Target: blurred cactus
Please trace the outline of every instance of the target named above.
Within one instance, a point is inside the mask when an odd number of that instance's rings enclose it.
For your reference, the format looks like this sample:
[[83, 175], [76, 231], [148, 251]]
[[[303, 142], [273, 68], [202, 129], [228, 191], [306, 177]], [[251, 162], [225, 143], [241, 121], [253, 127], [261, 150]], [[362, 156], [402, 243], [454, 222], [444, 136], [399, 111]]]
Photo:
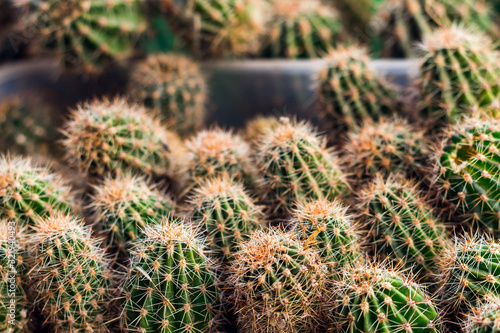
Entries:
[[319, 74], [319, 96], [323, 116], [331, 123], [331, 127], [336, 131], [341, 132], [351, 129], [368, 119], [378, 120], [381, 116], [398, 112], [397, 92], [379, 77], [375, 73], [370, 67], [369, 63], [370, 59], [365, 49], [357, 45], [345, 46], [338, 47], [326, 57], [327, 65]]
[[279, 126], [279, 121], [277, 117], [273, 116], [267, 116], [259, 115], [252, 119], [247, 122], [244, 131], [244, 136], [247, 142], [249, 142], [251, 146], [255, 146], [256, 143], [263, 138], [265, 134], [268, 129], [274, 129]]
[[307, 332], [316, 329], [320, 321], [319, 308], [325, 282], [324, 269], [319, 259], [319, 255], [314, 249], [308, 248], [291, 233], [285, 233], [272, 229], [266, 232], [262, 231], [255, 233], [249, 241], [242, 244], [240, 251], [236, 252], [228, 284], [233, 293], [235, 307], [241, 332], [263, 333], [294, 332]]
[[151, 54], [148, 58], [138, 65], [133, 74], [129, 87], [130, 97], [144, 104], [146, 108], [150, 109], [161, 115], [168, 127], [183, 135], [189, 134], [201, 128], [205, 119], [206, 84], [197, 64], [182, 55], [172, 54]]
[[500, 299], [496, 298], [495, 299], [483, 302], [478, 308], [474, 308], [470, 311], [464, 324], [463, 333], [489, 333], [500, 332]]
[[78, 105], [72, 114], [64, 129], [65, 138], [62, 144], [66, 151], [66, 159], [81, 172], [100, 176], [108, 173], [117, 174], [127, 171], [132, 171], [149, 175], [166, 174], [171, 175], [178, 171], [178, 166], [173, 162], [182, 160], [178, 158], [173, 158], [184, 154], [181, 140], [175, 133], [164, 129], [159, 120], [148, 114], [144, 108], [134, 104], [129, 104], [120, 98], [112, 101], [106, 99], [101, 101], [95, 100], [91, 102]]
[[344, 23], [354, 37], [366, 37], [359, 34], [365, 34], [365, 30], [369, 25], [370, 21], [375, 13], [378, 3], [385, 0], [325, 0], [324, 2], [333, 6], [339, 10]]
[[194, 229], [183, 220], [167, 218], [155, 225], [148, 225], [145, 229], [145, 237], [137, 241], [129, 274], [124, 286], [124, 312], [123, 321], [128, 331], [148, 333], [167, 332], [210, 332], [216, 325], [216, 318], [219, 307], [218, 291], [216, 284], [214, 267], [204, 251], [205, 244]]

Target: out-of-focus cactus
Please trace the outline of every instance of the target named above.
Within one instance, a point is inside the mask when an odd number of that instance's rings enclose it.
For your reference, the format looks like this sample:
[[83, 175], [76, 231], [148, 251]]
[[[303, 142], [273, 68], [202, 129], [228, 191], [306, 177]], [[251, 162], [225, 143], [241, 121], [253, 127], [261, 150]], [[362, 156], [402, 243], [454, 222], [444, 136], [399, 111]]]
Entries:
[[130, 99], [143, 103], [145, 107], [161, 115], [168, 128], [171, 128], [183, 135], [189, 134], [201, 128], [205, 119], [206, 83], [199, 69], [197, 64], [185, 56], [176, 54], [153, 54], [137, 65], [133, 73], [129, 88]]
[[496, 333], [500, 332], [500, 299], [494, 297], [494, 299], [486, 301], [476, 308], [473, 308], [468, 314], [463, 326], [464, 326], [463, 331], [465, 333]]
[[260, 115], [252, 119], [247, 122], [245, 127], [244, 134], [245, 139], [249, 142], [251, 146], [255, 146], [255, 145], [265, 134], [268, 129], [274, 129], [279, 126], [279, 121], [277, 117], [273, 116], [266, 116]]
[[210, 332], [216, 325], [216, 320], [219, 308], [219, 292], [216, 283], [216, 275], [213, 264], [205, 252], [205, 245], [195, 229], [182, 220], [168, 218], [155, 225], [148, 225], [145, 229], [145, 236], [137, 241], [129, 274], [124, 286], [124, 311], [123, 320], [128, 331], [147, 333], [168, 332]]
[[350, 0], [324, 0], [326, 4], [333, 6], [339, 10], [343, 21], [353, 37], [366, 38], [367, 29], [372, 18], [376, 11], [377, 3], [385, 0], [358, 0], [354, 1]]
[[116, 99], [112, 101], [104, 99], [82, 104], [75, 109], [65, 127], [63, 133], [65, 137], [62, 143], [66, 151], [66, 159], [80, 171], [95, 176], [99, 176], [110, 173], [117, 174], [129, 171], [145, 174], [163, 174], [172, 175], [178, 171], [178, 166], [175, 162], [180, 162], [183, 151], [183, 143], [175, 133], [164, 129], [159, 120], [148, 113], [144, 108], [134, 104], [130, 104], [122, 99]]
[[341, 132], [355, 127], [367, 119], [377, 120], [382, 116], [397, 112], [399, 107], [396, 91], [371, 69], [369, 63], [369, 57], [365, 49], [357, 45], [347, 46], [343, 45], [338, 47], [326, 57], [327, 65], [319, 74], [319, 95], [323, 116], [331, 123], [331, 127], [336, 131]]

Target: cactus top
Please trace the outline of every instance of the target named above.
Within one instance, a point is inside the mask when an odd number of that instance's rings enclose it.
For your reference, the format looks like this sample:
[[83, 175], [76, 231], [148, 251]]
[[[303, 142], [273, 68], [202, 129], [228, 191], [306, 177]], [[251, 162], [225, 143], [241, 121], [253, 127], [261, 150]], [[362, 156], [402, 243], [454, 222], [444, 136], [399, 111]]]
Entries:
[[[334, 50], [329, 53], [325, 59], [329, 62], [330, 66], [334, 66], [342, 70], [346, 70], [355, 72], [360, 75], [360, 72], [365, 70], [364, 66], [367, 66], [371, 59], [366, 48], [355, 44], [353, 45], [348, 45], [342, 44], [337, 46]], [[360, 64], [357, 66], [354, 64]]]
[[471, 312], [468, 314], [467, 318], [464, 323], [464, 327], [463, 331], [466, 333], [496, 333], [500, 332], [500, 299], [494, 297], [493, 299], [485, 301], [482, 305], [477, 308], [473, 308]]
[[428, 52], [433, 55], [442, 50], [465, 50], [474, 53], [478, 53], [493, 50], [492, 41], [488, 36], [480, 33], [475, 33], [462, 25], [455, 24], [448, 28], [440, 28], [435, 30], [431, 33], [424, 36], [423, 41], [420, 46], [423, 51]]

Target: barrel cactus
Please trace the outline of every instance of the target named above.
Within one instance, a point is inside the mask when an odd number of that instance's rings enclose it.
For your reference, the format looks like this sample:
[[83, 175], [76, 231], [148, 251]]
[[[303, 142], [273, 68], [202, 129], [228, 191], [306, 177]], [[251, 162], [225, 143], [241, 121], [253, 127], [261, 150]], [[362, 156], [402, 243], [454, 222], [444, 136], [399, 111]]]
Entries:
[[378, 120], [381, 116], [395, 113], [399, 107], [396, 91], [370, 68], [368, 52], [363, 48], [357, 45], [340, 45], [326, 57], [327, 66], [320, 71], [318, 81], [319, 97], [323, 115], [332, 125], [333, 129], [339, 132], [354, 128], [366, 119]]
[[36, 232], [27, 239], [27, 246], [29, 250], [28, 265], [31, 269], [28, 274], [31, 286], [31, 292], [35, 297], [35, 303], [42, 311], [45, 317], [45, 322], [53, 326], [54, 332], [107, 332], [106, 324], [110, 315], [108, 306], [114, 290], [110, 286], [111, 276], [108, 260], [98, 243], [92, 236], [88, 228], [83, 225], [83, 221], [68, 215], [59, 214], [51, 217], [39, 220], [35, 228]]
[[181, 219], [166, 218], [154, 225], [148, 225], [145, 229], [145, 236], [136, 242], [133, 257], [128, 276], [123, 287], [124, 308], [123, 319], [125, 327], [130, 331], [147, 333], [168, 332], [208, 332], [216, 326], [219, 307], [219, 292], [216, 285], [216, 275], [213, 264], [205, 252], [205, 245], [195, 229]]
[[468, 333], [489, 333], [500, 332], [500, 299], [496, 298], [484, 302], [479, 306], [471, 310], [467, 316], [467, 318], [464, 323], [464, 327], [463, 332]]
[[90, 174], [92, 176], [101, 176], [109, 173], [115, 174], [127, 171], [135, 172], [149, 175], [154, 174], [171, 174], [175, 172], [174, 160], [179, 160], [172, 157], [183, 154], [182, 142], [176, 134], [163, 128], [159, 120], [147, 113], [144, 108], [121, 99], [110, 100], [104, 99], [81, 104], [73, 111], [70, 119], [65, 126], [63, 133], [65, 137], [62, 143], [66, 151], [66, 159], [81, 172]]
[[322, 4], [320, 0], [311, 0], [307, 1], [295, 0], [273, 0], [271, 9], [273, 14], [267, 39], [264, 43], [264, 55], [273, 57], [284, 58], [313, 58], [322, 57], [331, 51], [341, 38], [342, 24], [337, 14], [333, 8]]
[[344, 148], [349, 168], [355, 175], [358, 180], [374, 177], [378, 173], [389, 175], [397, 171], [408, 176], [412, 177], [424, 174], [431, 152], [431, 144], [426, 137], [425, 131], [403, 119], [398, 117], [392, 118], [383, 118], [377, 122], [369, 120], [364, 122], [363, 126], [359, 127], [348, 133], [348, 142]]
[[66, 66], [89, 72], [97, 71], [114, 62], [126, 59], [134, 55], [134, 48], [147, 26], [141, 0], [120, 0], [100, 1], [70, 0], [62, 2], [51, 0], [41, 0], [39, 1], [18, 1], [28, 12], [26, 23], [38, 28], [36, 44], [39, 49], [50, 49], [60, 58], [62, 63]]
[[331, 150], [326, 147], [326, 139], [318, 134], [308, 123], [292, 121], [287, 118], [282, 118], [278, 127], [269, 129], [257, 144], [255, 156], [262, 176], [261, 182], [266, 198], [275, 203], [276, 210], [288, 210], [293, 208], [294, 202], [315, 199], [323, 199], [332, 200], [346, 191], [348, 187], [342, 170], [336, 157]]
[[195, 189], [190, 201], [193, 207], [191, 214], [193, 221], [204, 226], [213, 255], [224, 263], [230, 262], [240, 243], [250, 237], [256, 231], [261, 229], [263, 224], [263, 213], [261, 207], [257, 206], [254, 201], [243, 188], [242, 184], [227, 178], [215, 178], [217, 179], [208, 180]]
[[119, 253], [123, 253], [127, 250], [130, 250], [131, 243], [143, 235], [143, 229], [149, 224], [162, 219], [163, 217], [173, 213], [174, 205], [173, 201], [165, 194], [160, 192], [157, 188], [142, 176], [136, 176], [128, 173], [113, 177], [108, 176], [104, 179], [101, 184], [95, 186], [93, 195], [91, 200], [90, 207], [94, 215], [94, 219], [102, 228], [103, 234], [107, 235], [109, 244], [116, 249]]
[[311, 248], [306, 247], [293, 233], [285, 233], [272, 229], [266, 232], [262, 231], [255, 233], [249, 241], [242, 244], [240, 250], [236, 254], [228, 281], [228, 285], [233, 294], [235, 308], [240, 326], [241, 332], [267, 333], [290, 332], [305, 332], [318, 326], [320, 300], [324, 291], [325, 275], [325, 270], [320, 261], [318, 252]]
[[480, 227], [485, 231], [495, 234], [500, 234], [500, 206], [499, 202], [500, 194], [497, 186], [500, 175], [497, 166], [497, 162], [500, 155], [500, 121], [494, 118], [476, 119], [472, 118], [454, 126], [449, 132], [447, 140], [443, 144], [437, 155], [437, 160], [435, 169], [436, 183], [444, 197], [450, 205], [456, 216], [471, 223], [474, 228]]
[[15, 221], [22, 226], [34, 226], [38, 217], [46, 217], [58, 212], [66, 213], [77, 212], [78, 208], [74, 194], [66, 181], [58, 175], [50, 172], [47, 166], [39, 166], [34, 163], [28, 158], [16, 158], [3, 155], [0, 159], [0, 217]]
[[132, 78], [129, 84], [129, 93], [132, 99], [136, 99], [150, 109], [161, 115], [166, 125], [183, 135], [189, 134], [199, 129], [203, 124], [205, 112], [206, 90], [206, 82], [197, 64], [186, 57], [178, 54], [151, 54], [143, 62], [139, 63], [133, 72]]
[[438, 125], [449, 122], [453, 124], [459, 121], [465, 116], [472, 114], [482, 107], [487, 112], [496, 112], [500, 104], [499, 94], [500, 90], [500, 72], [497, 65], [500, 58], [497, 52], [493, 50], [492, 42], [487, 36], [473, 32], [460, 25], [454, 25], [449, 28], [438, 29], [425, 37], [422, 45], [423, 53], [423, 59], [421, 67], [421, 76], [420, 89], [423, 102], [423, 114]]

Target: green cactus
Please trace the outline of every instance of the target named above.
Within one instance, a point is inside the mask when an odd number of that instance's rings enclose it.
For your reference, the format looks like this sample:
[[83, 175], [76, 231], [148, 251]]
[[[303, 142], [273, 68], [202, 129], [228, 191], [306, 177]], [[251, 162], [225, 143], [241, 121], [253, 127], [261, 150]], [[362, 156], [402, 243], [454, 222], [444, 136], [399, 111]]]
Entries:
[[291, 121], [287, 118], [282, 118], [279, 125], [275, 129], [270, 128], [257, 144], [255, 156], [262, 176], [261, 183], [267, 199], [273, 201], [276, 212], [291, 209], [295, 203], [313, 199], [323, 199], [332, 200], [336, 197], [345, 193], [348, 187], [343, 173], [334, 154], [326, 146], [326, 139], [320, 136], [308, 123]]
[[496, 298], [491, 300], [486, 301], [476, 308], [473, 308], [468, 314], [463, 326], [463, 333], [496, 333], [500, 332], [500, 299]]
[[24, 264], [23, 258], [24, 252], [20, 244], [24, 237], [21, 229], [17, 226], [16, 221], [0, 220], [0, 331], [8, 333], [24, 333], [29, 332], [27, 319], [29, 307], [23, 284]]
[[162, 6], [174, 31], [179, 35], [196, 55], [202, 58], [209, 57], [239, 57], [251, 54], [257, 54], [261, 48], [261, 39], [264, 33], [268, 21], [267, 14], [268, 10], [266, 0], [202, 0], [186, 1], [162, 0]]
[[123, 320], [128, 331], [148, 333], [187, 332], [208, 332], [216, 326], [219, 307], [218, 290], [216, 284], [216, 275], [213, 264], [204, 251], [205, 244], [194, 229], [182, 219], [175, 219], [167, 218], [160, 223], [146, 226], [144, 238], [137, 241], [130, 271], [124, 286], [124, 311]]
[[135, 52], [134, 47], [147, 27], [145, 15], [142, 10], [142, 0], [112, 0], [106, 1], [68, 0], [63, 2], [51, 0], [40, 0], [38, 1], [22, 1], [22, 6], [26, 7], [28, 13], [25, 19], [27, 24], [37, 27], [38, 36], [35, 44], [41, 49], [48, 49], [54, 52], [65, 66], [74, 67], [87, 72], [98, 71], [113, 62], [130, 58]]
[[358, 0], [354, 1], [350, 0], [325, 0], [324, 2], [333, 6], [339, 10], [344, 23], [354, 37], [365, 37], [365, 30], [369, 25], [374, 14], [375, 14], [378, 3], [386, 0]]
[[37, 217], [46, 217], [58, 212], [67, 213], [74, 212], [78, 212], [75, 196], [65, 180], [57, 174], [51, 173], [47, 167], [38, 166], [32, 162], [29, 158], [14, 158], [7, 156], [0, 156], [0, 218], [5, 218], [15, 221], [23, 226], [35, 226]]
[[424, 288], [402, 272], [391, 268], [369, 264], [354, 267], [346, 273], [345, 279], [339, 285], [340, 307], [333, 314], [341, 332], [368, 332], [373, 333], [392, 332], [396, 333], [411, 332], [434, 333], [441, 332], [439, 322], [438, 311], [432, 300], [426, 293]]
[[211, 130], [205, 130], [198, 133], [187, 141], [186, 146], [188, 153], [188, 175], [190, 182], [194, 185], [204, 181], [208, 178], [227, 177], [243, 182], [246, 186], [252, 186], [255, 181], [255, 171], [249, 156], [250, 149], [247, 143], [238, 135], [234, 134], [230, 131], [226, 131], [216, 128]]
[[395, 117], [393, 118], [383, 118], [376, 122], [369, 120], [365, 121], [363, 125], [348, 133], [348, 141], [344, 148], [347, 163], [349, 167], [359, 181], [373, 177], [378, 173], [389, 175], [397, 172], [412, 177], [424, 174], [431, 152], [431, 143], [427, 140], [425, 132], [402, 118]]
[[155, 185], [151, 184], [143, 177], [130, 174], [123, 174], [116, 177], [106, 177], [101, 184], [94, 187], [94, 192], [91, 202], [90, 207], [94, 215], [94, 221], [98, 222], [102, 228], [103, 234], [107, 235], [109, 244], [113, 247], [120, 253], [124, 253], [130, 249], [130, 244], [143, 234], [142, 230], [153, 221], [161, 220], [163, 216], [172, 214], [174, 207], [174, 202], [168, 197], [157, 189]]
[[366, 119], [378, 119], [384, 115], [394, 114], [400, 108], [397, 99], [397, 92], [371, 69], [369, 63], [369, 57], [365, 49], [356, 45], [347, 46], [343, 45], [338, 47], [326, 57], [327, 66], [320, 71], [318, 82], [319, 88], [318, 92], [322, 110], [322, 115], [331, 123], [334, 130], [340, 132], [351, 129], [360, 124]]
[[208, 241], [214, 256], [219, 259], [225, 264], [229, 263], [241, 242], [248, 239], [255, 231], [262, 229], [263, 221], [263, 213], [261, 207], [257, 206], [254, 201], [246, 192], [240, 183], [227, 178], [217, 178], [208, 180], [195, 189], [190, 201], [193, 207], [191, 214], [193, 221], [203, 225], [208, 237]]
[[109, 262], [96, 240], [92, 238], [89, 229], [83, 225], [83, 221], [63, 214], [39, 220], [35, 228], [36, 234], [31, 235], [27, 241], [27, 246], [30, 250], [28, 264], [31, 269], [28, 274], [31, 285], [31, 292], [35, 297], [35, 303], [42, 311], [46, 318], [45, 322], [52, 325], [54, 332], [107, 332], [106, 325], [110, 315], [108, 307], [113, 291], [110, 286], [111, 274], [109, 268]]
[[370, 232], [371, 243], [374, 251], [379, 257], [385, 255], [400, 262], [403, 266], [411, 270], [416, 274], [422, 277], [431, 276], [436, 272], [438, 258], [442, 250], [447, 247], [448, 241], [445, 226], [437, 219], [429, 205], [428, 199], [424, 196], [413, 181], [392, 177], [386, 178], [378, 175], [375, 180], [362, 190], [359, 196], [359, 209], [362, 213], [362, 222]]
[[286, 233], [272, 229], [266, 232], [260, 231], [255, 233], [249, 241], [242, 244], [241, 249], [237, 252], [232, 266], [230, 270], [231, 274], [228, 280], [228, 285], [233, 295], [233, 300], [241, 332], [266, 333], [291, 332], [310, 332], [320, 324], [319, 309], [321, 296], [324, 291], [325, 281], [324, 268], [320, 261], [318, 252], [311, 248], [307, 248], [293, 233]]
[[292, 215], [292, 225], [296, 233], [304, 240], [307, 245], [310, 245], [318, 251], [322, 260], [335, 275], [339, 276], [341, 269], [361, 260], [362, 256], [360, 248], [361, 243], [357, 228], [353, 221], [353, 217], [346, 211], [349, 209], [340, 202], [336, 200], [332, 201], [322, 199], [311, 201], [305, 204], [298, 204]]
[[264, 44], [264, 49], [263, 54], [266, 56], [284, 58], [316, 58], [324, 56], [331, 51], [341, 38], [342, 24], [337, 14], [333, 8], [322, 4], [320, 0], [311, 0], [307, 1], [295, 0], [271, 0], [273, 17], [271, 21], [268, 36]]
[[497, 65], [500, 58], [493, 48], [491, 41], [487, 36], [474, 33], [459, 25], [454, 25], [450, 28], [438, 29], [425, 37], [422, 48], [424, 53], [421, 68], [420, 92], [422, 97], [423, 114], [438, 125], [449, 122], [453, 124], [459, 121], [462, 117], [473, 113], [483, 107], [487, 112], [494, 111], [500, 107], [500, 72]]
[[444, 286], [443, 291], [443, 299], [449, 303], [454, 308], [459, 308], [465, 305], [476, 307], [481, 300], [490, 300], [494, 297], [500, 296], [500, 266], [497, 264], [500, 259], [500, 244], [495, 240], [487, 236], [479, 235], [467, 235], [456, 238], [454, 246], [448, 248], [441, 253], [440, 260], [439, 271], [442, 272], [441, 283]]
[[445, 28], [449, 27], [455, 22], [460, 22], [466, 25], [487, 33], [495, 31], [495, 24], [491, 18], [489, 5], [483, 0], [389, 0], [380, 6], [375, 18], [376, 34], [382, 43], [381, 56], [385, 58], [403, 57], [412, 58], [418, 57], [418, 50], [414, 47], [417, 43], [422, 41], [423, 37], [439, 27]]
[[136, 66], [129, 84], [129, 93], [132, 99], [136, 99], [149, 109], [161, 114], [164, 121], [168, 127], [173, 129], [182, 135], [187, 135], [201, 128], [205, 117], [206, 83], [199, 69], [197, 64], [184, 56], [176, 54], [153, 54]]
[[468, 119], [463, 123], [455, 125], [448, 133], [448, 138], [443, 144], [437, 155], [438, 160], [435, 167], [436, 182], [443, 196], [455, 211], [457, 217], [470, 221], [474, 228], [480, 227], [484, 230], [497, 235], [500, 233], [500, 207], [499, 203], [500, 193], [498, 186], [500, 174], [497, 164], [500, 154], [500, 120], [492, 118], [483, 120], [473, 119]]
[[180, 138], [174, 133], [163, 128], [158, 119], [148, 114], [144, 108], [134, 104], [130, 104], [122, 99], [116, 99], [112, 101], [106, 99], [77, 105], [65, 127], [63, 133], [65, 137], [62, 143], [66, 151], [66, 159], [80, 171], [95, 176], [101, 176], [109, 173], [116, 174], [126, 171], [132, 171], [148, 175], [155, 174], [173, 174], [177, 168], [174, 162], [182, 160], [173, 156], [183, 155], [183, 147]]

